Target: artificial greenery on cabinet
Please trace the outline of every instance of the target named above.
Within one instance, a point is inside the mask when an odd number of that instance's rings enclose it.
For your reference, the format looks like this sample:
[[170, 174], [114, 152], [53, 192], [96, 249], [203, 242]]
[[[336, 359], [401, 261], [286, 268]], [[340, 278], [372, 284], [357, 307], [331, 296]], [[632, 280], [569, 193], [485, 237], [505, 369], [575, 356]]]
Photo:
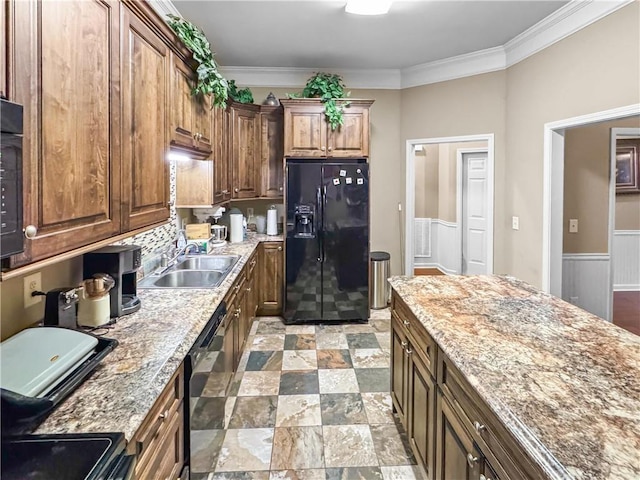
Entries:
[[318, 98], [323, 102], [325, 109], [325, 117], [332, 130], [336, 130], [339, 126], [343, 125], [343, 118], [344, 108], [349, 106], [349, 102], [342, 99], [350, 96], [350, 92], [345, 92], [345, 86], [342, 78], [340, 75], [321, 72], [317, 72], [313, 76], [309, 78], [301, 94], [288, 95], [292, 98]]

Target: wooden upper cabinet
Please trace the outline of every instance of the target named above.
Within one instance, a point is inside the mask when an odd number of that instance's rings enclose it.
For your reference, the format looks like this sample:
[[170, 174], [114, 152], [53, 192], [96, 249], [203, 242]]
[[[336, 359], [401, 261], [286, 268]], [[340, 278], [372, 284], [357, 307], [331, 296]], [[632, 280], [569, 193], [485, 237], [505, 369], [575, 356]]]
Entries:
[[214, 163], [214, 204], [225, 202], [232, 198], [232, 176], [229, 147], [229, 137], [228, 133], [230, 120], [230, 112], [228, 109], [214, 108], [213, 122], [214, 128], [214, 141], [212, 158]]
[[284, 174], [283, 169], [284, 155], [283, 132], [283, 110], [281, 106], [261, 106], [260, 118], [261, 126], [260, 138], [261, 174], [261, 197], [282, 197], [284, 188]]
[[211, 102], [208, 96], [200, 95], [192, 96], [192, 90], [196, 81], [195, 74], [190, 66], [175, 55], [171, 55], [171, 146], [178, 150], [184, 150], [186, 154], [194, 158], [205, 159], [210, 157], [213, 141]]
[[131, 230], [167, 220], [169, 216], [169, 163], [167, 159], [169, 123], [168, 113], [169, 105], [169, 94], [170, 52], [167, 46], [139, 19], [130, 12], [127, 8], [123, 8], [122, 56], [123, 68], [122, 97], [123, 147], [122, 170], [123, 230]]
[[232, 198], [251, 198], [259, 196], [259, 157], [258, 153], [259, 135], [258, 113], [260, 107], [253, 104], [246, 104], [232, 103], [230, 107], [231, 121], [231, 160], [233, 173], [232, 178], [233, 191]]
[[3, 41], [0, 47], [0, 97], [6, 98], [10, 98], [9, 73], [12, 69], [11, 66], [14, 58], [13, 51], [15, 44], [13, 40], [13, 6], [14, 2], [3, 1], [0, 7], [0, 34]]
[[284, 155], [289, 157], [312, 158], [316, 157], [359, 158], [369, 156], [369, 110], [373, 100], [349, 100], [350, 104], [344, 111], [344, 124], [335, 130], [331, 129], [325, 118], [324, 107], [321, 101], [317, 99], [287, 99], [282, 101], [284, 108]]
[[24, 226], [33, 225], [38, 229], [35, 238], [25, 241], [25, 253], [12, 258], [11, 265], [17, 266], [48, 257], [112, 236], [120, 231], [120, 113], [119, 92], [120, 64], [119, 23], [120, 5], [117, 1], [97, 0], [78, 0], [67, 2], [10, 2], [15, 16], [15, 94], [12, 99], [24, 105]]
[[176, 160], [176, 206], [182, 208], [205, 207], [211, 206], [214, 202], [213, 195], [213, 162], [187, 159]]

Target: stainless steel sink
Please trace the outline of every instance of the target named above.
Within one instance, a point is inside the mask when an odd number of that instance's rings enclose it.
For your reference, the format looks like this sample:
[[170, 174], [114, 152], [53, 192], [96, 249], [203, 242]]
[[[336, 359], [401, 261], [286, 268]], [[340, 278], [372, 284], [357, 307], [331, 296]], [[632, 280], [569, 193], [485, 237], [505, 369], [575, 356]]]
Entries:
[[179, 259], [177, 263], [158, 273], [152, 274], [144, 278], [138, 282], [138, 287], [143, 289], [146, 288], [214, 288], [220, 285], [240, 258], [239, 256], [221, 255], [189, 255]]
[[239, 256], [217, 256], [199, 255], [197, 256], [187, 256], [176, 264], [175, 269], [178, 270], [208, 270], [225, 271], [231, 268], [238, 260]]

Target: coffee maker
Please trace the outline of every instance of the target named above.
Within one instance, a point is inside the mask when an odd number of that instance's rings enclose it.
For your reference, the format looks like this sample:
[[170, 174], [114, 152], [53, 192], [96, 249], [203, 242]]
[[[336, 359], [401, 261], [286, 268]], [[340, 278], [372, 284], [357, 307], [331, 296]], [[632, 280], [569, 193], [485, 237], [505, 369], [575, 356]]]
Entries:
[[116, 281], [109, 293], [110, 297], [110, 316], [113, 318], [133, 313], [139, 310], [141, 306], [140, 300], [137, 296], [137, 271], [141, 264], [141, 247], [135, 245], [123, 246], [110, 245], [83, 255], [83, 278], [90, 278], [97, 273], [106, 273]]

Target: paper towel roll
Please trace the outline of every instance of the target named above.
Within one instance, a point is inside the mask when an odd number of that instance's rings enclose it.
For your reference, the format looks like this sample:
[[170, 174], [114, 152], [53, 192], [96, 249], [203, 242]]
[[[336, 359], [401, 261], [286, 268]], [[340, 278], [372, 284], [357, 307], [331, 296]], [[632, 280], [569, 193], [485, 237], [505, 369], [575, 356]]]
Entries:
[[277, 220], [277, 211], [275, 206], [271, 206], [267, 211], [267, 235], [278, 235]]
[[230, 217], [230, 243], [239, 243], [244, 240], [243, 217], [242, 212], [238, 209], [233, 208], [230, 211], [229, 219]]

